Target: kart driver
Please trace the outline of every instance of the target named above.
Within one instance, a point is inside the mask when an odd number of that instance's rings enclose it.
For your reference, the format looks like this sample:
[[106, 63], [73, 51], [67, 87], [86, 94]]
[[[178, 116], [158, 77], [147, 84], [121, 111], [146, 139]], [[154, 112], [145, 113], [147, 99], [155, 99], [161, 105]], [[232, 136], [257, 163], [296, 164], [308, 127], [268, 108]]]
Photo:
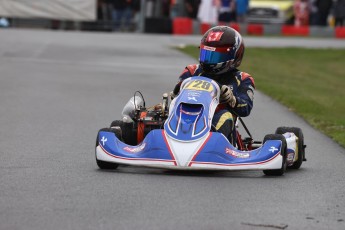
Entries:
[[235, 122], [237, 117], [245, 117], [249, 115], [253, 106], [254, 86], [254, 79], [248, 74], [237, 69], [240, 65], [245, 51], [243, 40], [240, 34], [235, 30], [227, 26], [215, 26], [207, 31], [202, 37], [200, 47], [199, 64], [188, 65], [182, 73], [177, 84], [171, 94], [172, 100], [179, 92], [182, 81], [193, 76], [202, 76], [210, 78], [218, 82], [221, 86], [220, 103], [215, 112], [212, 122], [213, 128], [227, 137], [230, 142], [234, 145], [236, 141]]

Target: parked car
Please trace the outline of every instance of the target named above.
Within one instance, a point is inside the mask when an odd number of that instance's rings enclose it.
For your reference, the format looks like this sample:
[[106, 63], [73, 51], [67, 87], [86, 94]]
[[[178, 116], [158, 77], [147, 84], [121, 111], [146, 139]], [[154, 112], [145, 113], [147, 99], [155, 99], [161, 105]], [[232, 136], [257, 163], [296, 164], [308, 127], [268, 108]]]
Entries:
[[273, 24], [292, 24], [294, 16], [293, 11], [293, 0], [251, 0], [249, 5], [248, 22], [250, 23]]

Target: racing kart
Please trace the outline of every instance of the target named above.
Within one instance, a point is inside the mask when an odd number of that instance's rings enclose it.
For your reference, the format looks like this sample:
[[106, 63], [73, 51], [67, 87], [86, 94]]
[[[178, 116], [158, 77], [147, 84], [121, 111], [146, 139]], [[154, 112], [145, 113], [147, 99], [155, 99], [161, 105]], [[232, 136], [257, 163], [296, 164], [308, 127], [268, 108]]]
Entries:
[[[278, 127], [275, 133], [266, 135], [262, 141], [254, 141], [248, 129], [240, 117], [236, 117], [236, 143], [232, 144], [222, 133], [216, 132], [212, 124], [213, 115], [219, 103], [220, 87], [214, 80], [200, 76], [188, 78], [182, 82], [179, 95], [169, 102], [168, 94], [163, 94], [162, 103], [146, 109], [144, 96], [138, 90], [122, 110], [122, 120], [114, 120], [109, 127], [100, 129], [97, 135], [96, 144], [96, 162], [100, 169], [115, 169], [121, 165], [140, 166], [181, 170], [262, 170], [265, 175], [279, 176], [284, 174], [287, 168], [299, 169], [305, 159], [305, 148], [302, 130], [296, 127]], [[249, 137], [243, 138], [237, 129], [241, 123]]]

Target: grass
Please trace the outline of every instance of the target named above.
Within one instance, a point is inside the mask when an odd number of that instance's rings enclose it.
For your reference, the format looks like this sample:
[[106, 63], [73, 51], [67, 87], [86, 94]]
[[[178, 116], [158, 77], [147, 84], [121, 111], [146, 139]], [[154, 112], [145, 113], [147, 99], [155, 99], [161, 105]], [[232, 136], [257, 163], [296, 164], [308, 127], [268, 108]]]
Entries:
[[[254, 77], [256, 85], [256, 89], [275, 99], [289, 108], [304, 119], [311, 125], [327, 135], [345, 148], [345, 50], [327, 49], [282, 48], [246, 48], [245, 56], [240, 69], [247, 71]], [[187, 46], [184, 48], [178, 48], [179, 50], [196, 58], [198, 57], [198, 50], [196, 46]]]

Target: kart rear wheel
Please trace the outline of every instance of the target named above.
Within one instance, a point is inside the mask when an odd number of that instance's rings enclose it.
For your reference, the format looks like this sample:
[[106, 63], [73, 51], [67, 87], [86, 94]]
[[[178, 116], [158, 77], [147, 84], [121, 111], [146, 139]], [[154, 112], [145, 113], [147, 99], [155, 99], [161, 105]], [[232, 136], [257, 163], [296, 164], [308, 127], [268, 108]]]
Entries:
[[278, 134], [283, 134], [287, 132], [291, 132], [295, 134], [298, 138], [298, 157], [297, 161], [293, 163], [294, 164], [288, 167], [290, 169], [298, 169], [301, 167], [302, 163], [305, 158], [305, 154], [304, 137], [301, 129], [297, 127], [278, 127], [275, 133]]
[[137, 145], [137, 140], [135, 134], [133, 130], [133, 123], [127, 123], [120, 120], [115, 120], [111, 123], [110, 127], [114, 127], [118, 126], [121, 128], [122, 134], [122, 139], [124, 143], [131, 145]]
[[285, 172], [287, 167], [286, 152], [287, 145], [286, 140], [284, 136], [280, 134], [269, 134], [264, 137], [263, 144], [268, 140], [281, 140], [282, 142], [281, 150], [281, 154], [283, 158], [282, 165], [280, 169], [267, 170], [263, 170], [263, 172], [265, 175], [272, 176], [282, 176]]
[[[102, 169], [116, 169], [119, 165], [120, 164], [109, 162], [108, 162], [100, 160], [97, 159], [97, 154], [96, 156], [96, 162], [99, 168]], [[100, 129], [97, 135], [96, 142], [96, 147], [95, 145], [96, 149], [99, 144], [99, 132], [102, 131], [113, 132], [120, 140], [121, 136], [121, 130], [112, 128], [104, 128]]]

